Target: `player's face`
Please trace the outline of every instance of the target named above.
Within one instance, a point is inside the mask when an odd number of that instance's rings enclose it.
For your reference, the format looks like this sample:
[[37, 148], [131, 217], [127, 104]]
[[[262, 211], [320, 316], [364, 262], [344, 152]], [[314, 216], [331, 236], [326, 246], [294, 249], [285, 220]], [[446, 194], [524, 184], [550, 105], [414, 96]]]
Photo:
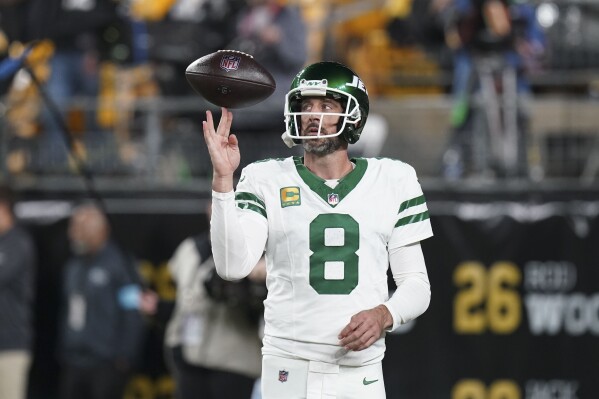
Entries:
[[343, 113], [343, 108], [339, 102], [329, 98], [307, 98], [302, 101], [301, 108], [302, 112], [313, 113], [301, 116], [302, 136], [315, 136], [315, 138], [302, 141], [304, 150], [309, 153], [321, 156], [330, 154], [343, 147], [344, 143], [340, 137], [320, 138], [316, 137], [320, 135], [327, 135], [336, 133], [340, 116], [334, 114]]
[[337, 132], [337, 124], [340, 118], [340, 115], [326, 115], [331, 113], [336, 114], [342, 113], [343, 109], [341, 105], [338, 101], [328, 98], [315, 97], [303, 99], [301, 105], [301, 112], [310, 114], [301, 116], [302, 136], [313, 136], [333, 134]]

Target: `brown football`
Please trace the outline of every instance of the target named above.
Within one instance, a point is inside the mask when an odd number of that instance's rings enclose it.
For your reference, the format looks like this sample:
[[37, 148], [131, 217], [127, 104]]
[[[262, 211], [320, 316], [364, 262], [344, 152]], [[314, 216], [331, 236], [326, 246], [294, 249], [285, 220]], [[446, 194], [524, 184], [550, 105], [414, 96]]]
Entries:
[[229, 108], [239, 108], [248, 107], [264, 100], [272, 94], [276, 87], [275, 81], [269, 71], [265, 68], [250, 55], [239, 51], [231, 50], [219, 50], [219, 51], [206, 55], [192, 62], [187, 68], [185, 74], [188, 82], [194, 90], [212, 104]]

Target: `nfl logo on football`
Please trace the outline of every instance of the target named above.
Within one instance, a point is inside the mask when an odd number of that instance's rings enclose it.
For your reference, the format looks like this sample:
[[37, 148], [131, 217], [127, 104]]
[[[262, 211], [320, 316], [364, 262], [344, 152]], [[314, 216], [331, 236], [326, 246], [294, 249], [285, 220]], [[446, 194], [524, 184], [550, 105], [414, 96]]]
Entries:
[[287, 381], [289, 372], [284, 370], [280, 370], [279, 373], [279, 381], [281, 382], [285, 382]]
[[220, 63], [220, 67], [226, 71], [228, 72], [233, 70], [237, 70], [239, 68], [240, 60], [241, 60], [240, 56], [232, 55], [224, 55], [221, 59]]
[[334, 194], [328, 194], [328, 203], [331, 205], [337, 205], [339, 202], [339, 196], [340, 195], [332, 193]]

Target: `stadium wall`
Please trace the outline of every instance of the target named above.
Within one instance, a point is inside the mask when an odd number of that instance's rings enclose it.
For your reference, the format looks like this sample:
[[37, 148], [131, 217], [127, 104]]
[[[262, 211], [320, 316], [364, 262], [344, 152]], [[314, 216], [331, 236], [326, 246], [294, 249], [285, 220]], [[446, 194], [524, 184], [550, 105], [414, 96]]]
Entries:
[[[433, 399], [592, 399], [599, 388], [595, 368], [599, 361], [599, 245], [599, 202], [597, 192], [557, 189], [553, 191], [448, 189], [424, 182], [435, 236], [423, 242], [432, 288], [432, 303], [424, 315], [388, 336], [384, 367], [388, 398]], [[173, 386], [162, 357], [162, 334], [172, 306], [174, 289], [165, 264], [180, 240], [208, 228], [203, 211], [206, 197], [194, 195], [183, 198], [106, 198], [106, 205], [111, 217], [115, 237], [140, 260], [140, 268], [148, 283], [162, 298], [158, 314], [148, 321], [148, 331], [138, 372], [129, 385], [126, 398], [172, 398]], [[55, 359], [56, 322], [62, 265], [68, 255], [66, 236], [67, 217], [74, 202], [47, 198], [26, 198], [16, 209], [35, 236], [40, 258], [36, 317], [37, 335], [29, 399], [55, 399], [60, 368]]]

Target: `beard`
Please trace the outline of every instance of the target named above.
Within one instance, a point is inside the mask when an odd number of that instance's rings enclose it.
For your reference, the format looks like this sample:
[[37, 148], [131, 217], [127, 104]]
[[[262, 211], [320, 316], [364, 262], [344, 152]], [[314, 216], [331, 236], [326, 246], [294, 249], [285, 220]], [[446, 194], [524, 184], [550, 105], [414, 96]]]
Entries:
[[306, 153], [308, 153], [319, 156], [324, 156], [332, 153], [340, 149], [345, 145], [345, 141], [340, 138], [342, 137], [338, 136], [337, 137], [316, 139], [317, 138], [303, 140], [303, 148]]

